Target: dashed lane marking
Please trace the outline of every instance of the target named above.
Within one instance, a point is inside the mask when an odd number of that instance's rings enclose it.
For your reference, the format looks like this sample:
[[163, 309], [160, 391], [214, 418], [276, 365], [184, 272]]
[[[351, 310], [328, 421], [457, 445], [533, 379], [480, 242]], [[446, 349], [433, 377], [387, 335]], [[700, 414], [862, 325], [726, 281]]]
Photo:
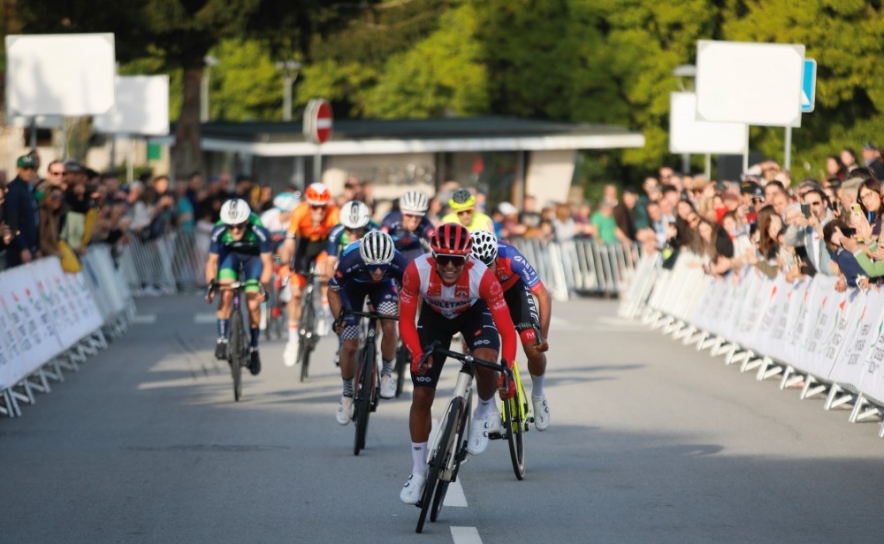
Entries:
[[199, 313], [194, 316], [194, 324], [211, 324], [216, 322], [217, 318], [215, 312], [206, 312], [204, 313]]
[[133, 317], [132, 322], [134, 324], [154, 324], [157, 319], [157, 314], [140, 314]]
[[[468, 505], [461, 482], [463, 476], [459, 475], [458, 479], [454, 482], [450, 483], [442, 506], [451, 507], [467, 507]], [[439, 430], [440, 419], [433, 419], [431, 428], [430, 439], [427, 446], [431, 448], [435, 440], [436, 435]]]
[[453, 540], [455, 544], [483, 544], [476, 527], [460, 527], [452, 526], [450, 529]]

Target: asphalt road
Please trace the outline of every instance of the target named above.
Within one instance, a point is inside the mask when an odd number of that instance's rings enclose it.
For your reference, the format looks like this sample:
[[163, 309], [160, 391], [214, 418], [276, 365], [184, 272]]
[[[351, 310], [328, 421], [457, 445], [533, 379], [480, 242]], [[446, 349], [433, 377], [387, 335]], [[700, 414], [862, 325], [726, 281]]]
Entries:
[[[308, 383], [298, 383], [296, 369], [282, 366], [282, 342], [263, 343], [264, 370], [258, 378], [246, 377], [243, 401], [234, 404], [227, 365], [212, 360], [214, 324], [204, 322], [210, 309], [196, 296], [139, 300], [141, 323], [32, 406], [24, 406], [24, 418], [0, 421], [0, 543], [339, 543], [343, 542], [388, 543], [689, 543], [880, 542], [884, 521], [880, 504], [884, 485], [884, 441], [876, 437], [878, 423], [847, 424], [847, 411], [824, 412], [821, 399], [799, 400], [797, 390], [779, 391], [774, 381], [764, 383], [648, 329], [615, 318], [615, 302], [587, 300], [555, 305], [547, 389], [553, 421], [549, 431], [527, 433], [528, 477], [516, 482], [504, 442], [495, 442], [461, 469], [462, 499], [456, 489], [451, 500], [468, 506], [446, 506], [439, 521], [414, 534], [418, 510], [399, 501], [398, 494], [411, 466], [407, 426], [408, 398], [383, 402], [370, 421], [367, 449], [357, 458], [352, 453], [354, 426], [340, 427], [333, 418], [342, 385], [332, 361], [334, 341], [321, 342]], [[446, 369], [434, 412], [440, 414], [454, 381], [455, 371]]]

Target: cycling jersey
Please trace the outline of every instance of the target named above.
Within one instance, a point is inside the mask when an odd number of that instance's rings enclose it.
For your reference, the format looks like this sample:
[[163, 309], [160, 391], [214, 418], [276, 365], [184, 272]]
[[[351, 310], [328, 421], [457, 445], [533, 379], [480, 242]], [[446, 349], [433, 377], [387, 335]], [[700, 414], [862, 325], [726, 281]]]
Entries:
[[402, 282], [400, 314], [400, 334], [414, 359], [420, 359], [424, 352], [414, 323], [419, 300], [423, 299], [426, 307], [448, 319], [455, 319], [469, 310], [480, 300], [486, 302], [494, 322], [499, 330], [503, 341], [503, 356], [510, 366], [515, 357], [516, 343], [515, 333], [500, 283], [485, 265], [473, 257], [467, 257], [461, 277], [452, 285], [445, 285], [437, 272], [435, 260], [432, 255], [425, 255], [410, 263], [406, 269]]
[[273, 238], [277, 238], [280, 235], [284, 237], [288, 231], [290, 214], [283, 223], [281, 219], [282, 211], [277, 208], [272, 208], [262, 214], [260, 218], [263, 225], [270, 233]]
[[311, 241], [319, 241], [327, 238], [332, 230], [339, 222], [339, 210], [336, 206], [328, 205], [325, 216], [319, 225], [314, 225], [312, 220], [308, 203], [303, 202], [291, 212], [292, 214], [290, 218], [287, 237], [294, 239], [301, 239]]
[[[485, 230], [493, 233], [495, 230], [493, 220], [488, 215], [474, 211], [472, 218], [471, 223], [467, 228], [470, 232], [478, 230]], [[441, 219], [443, 223], [459, 223], [458, 214], [453, 212], [446, 215]]]
[[212, 230], [209, 253], [220, 254], [223, 249], [240, 253], [255, 255], [272, 252], [272, 246], [270, 234], [262, 224], [260, 218], [252, 212], [248, 220], [248, 227], [240, 240], [235, 240], [229, 229], [229, 225], [219, 221]]
[[404, 229], [402, 225], [402, 217], [403, 215], [401, 211], [392, 211], [386, 215], [382, 221], [381, 230], [389, 234], [394, 241], [396, 248], [405, 255], [407, 253], [413, 255], [418, 252], [421, 254], [424, 253], [424, 248], [421, 243], [421, 240], [429, 240], [432, 236], [435, 230], [431, 221], [425, 216], [422, 217], [420, 222], [415, 230], [410, 232]]
[[407, 264], [399, 252], [395, 250], [392, 262], [387, 267], [382, 280], [378, 281], [372, 279], [369, 268], [377, 268], [366, 264], [359, 250], [360, 242], [354, 242], [346, 247], [337, 265], [335, 273], [329, 281], [329, 288], [339, 290], [352, 282], [373, 284], [392, 279], [401, 283]]
[[544, 287], [536, 271], [522, 254], [513, 246], [503, 241], [499, 241], [495, 275], [502, 285], [502, 289], [506, 291], [510, 290], [520, 280], [532, 292], [536, 292]]
[[[327, 252], [329, 256], [336, 257], [340, 255], [344, 249], [357, 240], [350, 240], [350, 236], [346, 228], [343, 224], [339, 223], [331, 231], [328, 238], [328, 245]], [[369, 221], [363, 231], [363, 236], [371, 231], [378, 230], [379, 226], [373, 221]]]

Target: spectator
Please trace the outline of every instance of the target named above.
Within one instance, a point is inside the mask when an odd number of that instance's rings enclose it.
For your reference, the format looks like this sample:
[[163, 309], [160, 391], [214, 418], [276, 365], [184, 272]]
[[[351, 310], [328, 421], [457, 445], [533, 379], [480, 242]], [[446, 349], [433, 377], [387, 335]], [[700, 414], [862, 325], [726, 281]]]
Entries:
[[725, 214], [722, 219], [722, 231], [728, 235], [731, 241], [733, 248], [733, 257], [742, 259], [746, 257], [754, 251], [748, 235], [748, 226], [745, 222], [745, 206], [741, 206], [737, 211], [730, 211]]
[[195, 226], [195, 214], [190, 200], [187, 196], [188, 186], [188, 182], [184, 180], [177, 180], [175, 187], [175, 196], [176, 204], [175, 215], [177, 218], [177, 226], [181, 229], [187, 231], [193, 230]]
[[858, 192], [858, 199], [860, 206], [865, 218], [872, 227], [872, 235], [877, 236], [881, 234], [881, 228], [882, 224], [881, 217], [884, 212], [884, 202], [882, 202], [881, 190], [882, 186], [880, 182], [873, 178], [869, 178], [860, 185]]
[[443, 209], [443, 203], [437, 198], [432, 198], [429, 203], [429, 207], [426, 215], [433, 225], [436, 226], [440, 225], [442, 223], [441, 218], [441, 213]]
[[569, 204], [561, 204], [556, 207], [555, 217], [552, 222], [555, 235], [555, 240], [560, 243], [572, 241], [578, 232], [578, 228], [572, 216]]
[[676, 205], [680, 200], [680, 196], [678, 190], [674, 187], [670, 185], [664, 185], [661, 191], [660, 205], [663, 221], [668, 224], [673, 224], [675, 220]]
[[555, 240], [555, 230], [552, 222], [548, 220], [542, 220], [539, 226], [534, 231], [534, 238], [535, 238], [545, 243], [551, 242]]
[[599, 205], [599, 209], [591, 216], [591, 221], [597, 232], [599, 241], [606, 244], [614, 244], [619, 240], [621, 241], [628, 240], [618, 227], [613, 215], [614, 206], [608, 201], [603, 199]]
[[5, 196], [7, 191], [5, 183], [0, 179], [0, 252], [5, 251], [12, 241], [14, 237], [14, 233], [5, 222], [3, 219], [3, 206], [5, 202]]
[[613, 206], [616, 207], [618, 203], [618, 199], [617, 186], [613, 184], [605, 184], [603, 191], [603, 199], [609, 203]]
[[[192, 210], [196, 210], [200, 204], [199, 195], [203, 188], [203, 182], [201, 174], [198, 172], [192, 172], [188, 177], [187, 184], [186, 197], [190, 202]], [[216, 182], [217, 178], [215, 178]]]
[[519, 225], [518, 220], [518, 209], [512, 204], [508, 202], [502, 202], [497, 206], [497, 211], [501, 218], [499, 222], [495, 221], [495, 227], [498, 231], [498, 239], [507, 239], [524, 233], [524, 227]]
[[659, 203], [651, 201], [646, 204], [646, 211], [650, 227], [637, 231], [637, 239], [642, 245], [642, 252], [650, 254], [657, 250], [662, 249], [666, 243], [667, 237], [667, 229], [662, 219], [662, 212]]
[[258, 210], [262, 213], [274, 208], [273, 207], [273, 189], [269, 184], [261, 186], [259, 199], [258, 206]]
[[14, 235], [6, 251], [7, 267], [12, 267], [28, 263], [32, 260], [40, 257], [38, 228], [39, 218], [37, 204], [34, 193], [34, 188], [37, 182], [37, 178], [34, 160], [30, 155], [23, 155], [16, 160], [17, 175], [8, 185], [3, 210], [7, 225]]
[[613, 214], [618, 227], [630, 241], [636, 241], [637, 223], [638, 214], [637, 205], [639, 196], [637, 190], [630, 186], [626, 186], [623, 192], [622, 201], [614, 207]]
[[[771, 181], [766, 184], [763, 189], [763, 201], [767, 203], [772, 203], [777, 195], [781, 193], [786, 194], [785, 186], [778, 181]], [[744, 186], [748, 183], [753, 183], [756, 187], [757, 185], [752, 182], [744, 182]], [[741, 185], [741, 191], [746, 190]]]
[[[833, 262], [837, 265], [840, 277], [838, 282], [843, 282], [845, 287], [857, 288], [857, 283], [858, 277], [866, 274], [855, 256], [849, 251], [845, 250], [842, 246], [842, 241], [845, 237], [843, 233], [848, 228], [846, 223], [841, 220], [837, 219], [828, 223], [823, 230], [823, 234], [826, 245], [831, 255]], [[841, 290], [837, 284], [835, 290]]]
[[47, 167], [47, 181], [52, 184], [58, 186], [63, 190], [66, 188], [65, 183], [65, 171], [64, 162], [56, 159], [49, 163]]
[[844, 165], [840, 158], [836, 155], [828, 155], [826, 159], [826, 168], [827, 178], [836, 177], [841, 181], [845, 181], [847, 172]]
[[876, 145], [872, 143], [864, 144], [862, 152], [865, 166], [871, 170], [877, 180], [884, 180], [884, 163], [882, 163], [880, 151]]
[[[59, 247], [60, 221], [62, 213], [61, 209], [64, 203], [65, 194], [59, 185], [44, 184], [44, 192], [39, 207], [39, 228], [40, 248], [43, 256], [57, 256], [62, 259], [66, 256]], [[63, 261], [63, 268], [68, 272], [76, 272], [65, 267]]]
[[255, 208], [255, 203], [252, 198], [252, 181], [251, 177], [245, 174], [241, 174], [236, 177], [234, 196], [248, 202], [253, 209]]
[[840, 201], [842, 208], [842, 216], [846, 217], [853, 204], [858, 203], [858, 193], [860, 187], [864, 181], [862, 178], [852, 177], [842, 184], [840, 192]]
[[66, 243], [69, 248], [80, 257], [85, 253], [86, 247], [91, 240], [93, 231], [98, 217], [97, 198], [97, 186], [80, 182], [89, 178], [85, 168], [80, 167], [81, 171], [74, 168], [73, 185], [69, 185], [69, 189], [66, 196], [67, 210], [63, 216], [59, 240]]
[[524, 199], [522, 211], [519, 215], [519, 222], [528, 229], [535, 228], [539, 226], [541, 219], [541, 215], [536, 210], [536, 197], [527, 194]]
[[758, 226], [757, 256], [753, 261], [757, 269], [770, 278], [775, 278], [777, 273], [782, 267], [782, 260], [780, 255], [781, 245], [779, 240], [783, 225], [782, 219], [772, 205], [765, 205], [758, 213], [757, 222]]
[[854, 150], [851, 148], [844, 147], [840, 153], [841, 161], [844, 167], [848, 174], [851, 174], [853, 169], [858, 167], [856, 154]]
[[[805, 205], [810, 206], [810, 215], [807, 219], [802, 215], [798, 216], [786, 230], [784, 240], [785, 244], [796, 248], [796, 253], [817, 272], [827, 275], [832, 275], [830, 264], [831, 258], [823, 237], [823, 227], [834, 218], [826, 205], [826, 197], [820, 189], [812, 189], [805, 194]], [[805, 249], [799, 252], [799, 247]]]

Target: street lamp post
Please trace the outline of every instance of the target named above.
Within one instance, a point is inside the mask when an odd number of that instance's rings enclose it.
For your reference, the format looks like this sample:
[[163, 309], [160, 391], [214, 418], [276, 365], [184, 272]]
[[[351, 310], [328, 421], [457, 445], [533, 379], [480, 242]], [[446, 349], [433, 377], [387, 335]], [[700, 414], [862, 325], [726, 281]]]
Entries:
[[[684, 64], [676, 67], [673, 71], [673, 76], [677, 77], [678, 86], [681, 92], [687, 92], [683, 79], [686, 78], [695, 78], [697, 74], [696, 66], [688, 64]], [[685, 152], [682, 156], [682, 173], [686, 175], [690, 174], [690, 154]], [[705, 172], [706, 176], [710, 176], [710, 156], [707, 154], [705, 158]]]
[[217, 66], [219, 62], [217, 58], [207, 55], [204, 58], [205, 67], [203, 73], [201, 81], [200, 112], [200, 122], [207, 122], [209, 119], [209, 88], [211, 72], [212, 67]]
[[284, 92], [283, 99], [283, 110], [282, 117], [283, 121], [291, 121], [292, 97], [292, 87], [297, 78], [300, 69], [302, 65], [298, 61], [290, 60], [279, 62], [276, 63], [276, 68], [281, 71], [283, 80], [283, 88]]

